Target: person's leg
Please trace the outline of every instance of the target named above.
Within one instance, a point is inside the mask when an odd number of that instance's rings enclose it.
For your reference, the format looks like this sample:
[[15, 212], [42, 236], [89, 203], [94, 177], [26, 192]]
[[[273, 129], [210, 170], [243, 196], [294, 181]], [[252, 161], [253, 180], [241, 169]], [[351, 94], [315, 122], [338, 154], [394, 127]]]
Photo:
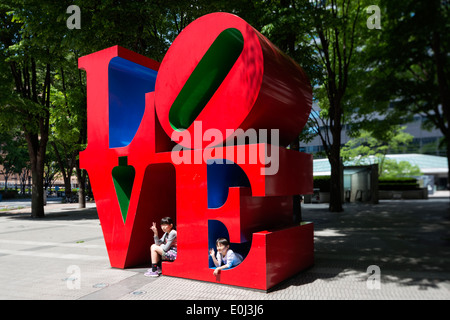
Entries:
[[151, 253], [151, 258], [152, 268], [148, 270], [148, 272], [144, 275], [154, 277], [158, 276], [160, 272], [158, 272], [157, 267], [157, 265], [160, 260], [161, 254], [162, 256], [163, 251], [161, 247], [155, 244], [153, 244], [150, 249]]
[[154, 243], [151, 247], [151, 257], [152, 265], [156, 265], [159, 261], [163, 253], [163, 249], [159, 246], [155, 244]]

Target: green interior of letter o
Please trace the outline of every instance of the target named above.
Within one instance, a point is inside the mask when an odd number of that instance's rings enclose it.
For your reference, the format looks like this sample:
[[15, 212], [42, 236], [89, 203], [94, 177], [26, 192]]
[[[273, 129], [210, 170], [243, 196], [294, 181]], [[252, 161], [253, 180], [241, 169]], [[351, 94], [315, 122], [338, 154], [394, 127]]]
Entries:
[[169, 121], [173, 129], [181, 131], [187, 129], [195, 120], [214, 94], [229, 72], [243, 50], [244, 39], [240, 31], [234, 28], [229, 28], [221, 32], [204, 55], [188, 79], [175, 100], [169, 112]]

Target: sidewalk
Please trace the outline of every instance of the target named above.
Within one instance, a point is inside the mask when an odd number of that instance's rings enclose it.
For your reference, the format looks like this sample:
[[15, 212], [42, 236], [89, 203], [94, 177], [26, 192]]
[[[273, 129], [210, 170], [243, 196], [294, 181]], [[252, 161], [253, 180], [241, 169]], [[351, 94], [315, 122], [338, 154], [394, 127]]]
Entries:
[[[46, 207], [47, 218], [31, 220], [28, 208], [0, 212], [0, 299], [76, 299], [151, 300], [156, 299], [207, 300], [212, 299], [229, 300], [350, 299], [378, 299], [382, 300], [409, 299], [450, 299], [450, 207], [448, 198], [433, 197], [427, 200], [403, 201], [381, 201], [379, 205], [347, 204], [343, 213], [329, 213], [326, 204], [302, 204], [302, 219], [315, 222], [315, 266], [280, 284], [268, 293], [228, 286], [170, 277], [148, 278], [143, 275], [147, 267], [123, 270], [110, 267], [101, 229], [94, 204], [89, 204], [87, 209], [77, 209], [78, 204], [59, 204], [49, 203]], [[378, 266], [380, 274], [380, 281], [368, 272], [368, 266]], [[381, 288], [376, 289], [377, 282]]]

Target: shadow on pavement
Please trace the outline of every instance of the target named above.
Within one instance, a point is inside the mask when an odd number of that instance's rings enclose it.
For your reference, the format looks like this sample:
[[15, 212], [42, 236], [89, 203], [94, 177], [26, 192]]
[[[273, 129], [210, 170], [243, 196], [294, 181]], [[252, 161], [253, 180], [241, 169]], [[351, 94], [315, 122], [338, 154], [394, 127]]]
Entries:
[[360, 280], [366, 282], [369, 275], [367, 268], [373, 264], [380, 268], [382, 282], [395, 282], [401, 286], [416, 285], [422, 290], [434, 287], [439, 283], [450, 280], [450, 274], [448, 266], [450, 262], [450, 204], [447, 199], [436, 199], [434, 200], [412, 200], [382, 201], [376, 205], [358, 203], [344, 205], [344, 212], [338, 213], [332, 213], [323, 205], [302, 205], [302, 212], [303, 220], [314, 222], [315, 236], [315, 265], [274, 288], [272, 291], [281, 290], [290, 286], [301, 286], [319, 279], [327, 281], [339, 280], [351, 274], [357, 275]]
[[[450, 281], [450, 271], [448, 267], [450, 263], [450, 204], [448, 199], [431, 199], [427, 200], [412, 200], [382, 201], [376, 205], [356, 203], [358, 204], [344, 204], [344, 213], [329, 213], [327, 206], [316, 204], [302, 205], [303, 221], [314, 221], [315, 237], [315, 265], [272, 288], [271, 292], [285, 289], [291, 286], [300, 286], [320, 280], [330, 282], [341, 280], [350, 275], [365, 283], [369, 275], [367, 268], [373, 264], [380, 268], [382, 282], [394, 282], [401, 286], [417, 286], [422, 290], [435, 287], [444, 281]], [[45, 218], [35, 220], [50, 221], [72, 221], [90, 219], [98, 219], [96, 208], [76, 209], [69, 206], [63, 206], [56, 210], [47, 212]], [[2, 211], [0, 217], [11, 219], [33, 220], [28, 212]]]

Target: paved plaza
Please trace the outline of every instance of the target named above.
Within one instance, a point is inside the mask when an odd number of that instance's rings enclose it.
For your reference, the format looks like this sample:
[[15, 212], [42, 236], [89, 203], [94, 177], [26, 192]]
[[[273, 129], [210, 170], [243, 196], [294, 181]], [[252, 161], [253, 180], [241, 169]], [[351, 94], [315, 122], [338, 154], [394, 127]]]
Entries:
[[269, 293], [229, 286], [164, 276], [157, 278], [144, 277], [147, 266], [123, 270], [110, 267], [95, 204], [90, 203], [86, 209], [77, 209], [78, 204], [60, 204], [50, 201], [46, 207], [46, 219], [31, 219], [28, 203], [0, 202], [0, 299], [47, 299], [70, 300], [80, 299], [143, 300], [167, 299], [188, 300], [224, 300], [363, 299], [389, 300], [404, 299], [450, 299], [450, 204], [448, 198], [431, 198], [427, 200], [409, 200], [381, 201], [379, 205], [359, 204], [345, 204], [343, 213], [329, 213], [326, 204], [302, 204], [303, 219], [315, 223], [315, 265], [273, 288]]

